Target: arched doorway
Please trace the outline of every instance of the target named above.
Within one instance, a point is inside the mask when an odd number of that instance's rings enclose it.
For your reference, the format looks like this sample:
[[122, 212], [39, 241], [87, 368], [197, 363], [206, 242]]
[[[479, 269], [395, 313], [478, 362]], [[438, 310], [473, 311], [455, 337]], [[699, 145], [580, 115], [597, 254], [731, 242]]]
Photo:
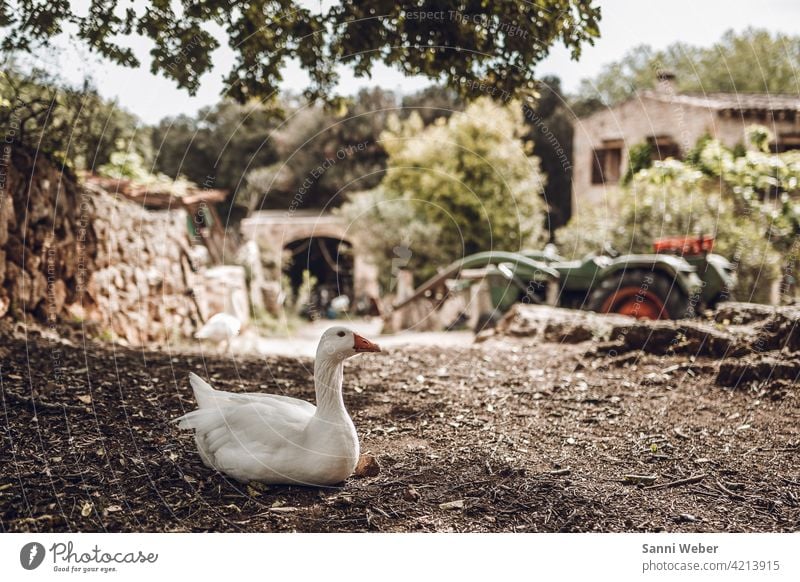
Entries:
[[[354, 258], [352, 244], [347, 241], [331, 237], [310, 237], [293, 241], [285, 246], [284, 274], [287, 276], [294, 300], [307, 304], [298, 306], [301, 313], [312, 319], [333, 318], [348, 310], [354, 301]], [[311, 286], [307, 297], [298, 297], [305, 283]], [[338, 297], [346, 298], [333, 301]]]

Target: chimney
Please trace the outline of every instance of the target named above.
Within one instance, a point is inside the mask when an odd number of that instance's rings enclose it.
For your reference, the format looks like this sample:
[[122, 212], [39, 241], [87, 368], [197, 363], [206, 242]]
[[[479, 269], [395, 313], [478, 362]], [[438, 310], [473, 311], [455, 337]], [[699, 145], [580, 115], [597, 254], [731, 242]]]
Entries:
[[672, 72], [667, 70], [659, 69], [656, 74], [657, 82], [657, 90], [663, 94], [672, 95], [677, 94], [677, 89], [675, 83], [676, 75]]

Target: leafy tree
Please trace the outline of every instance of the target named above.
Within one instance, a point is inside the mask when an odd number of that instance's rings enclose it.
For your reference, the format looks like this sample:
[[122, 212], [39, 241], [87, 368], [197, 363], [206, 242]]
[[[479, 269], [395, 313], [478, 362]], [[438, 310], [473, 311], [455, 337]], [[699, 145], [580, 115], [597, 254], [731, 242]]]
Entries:
[[278, 159], [274, 141], [269, 139], [270, 131], [277, 126], [280, 110], [254, 102], [242, 106], [230, 100], [224, 100], [214, 106], [202, 109], [195, 117], [181, 116], [163, 119], [152, 131], [152, 147], [155, 152], [154, 169], [174, 178], [182, 174], [193, 182], [234, 192], [244, 185], [244, 178], [249, 169], [272, 164]]
[[442, 117], [447, 118], [455, 112], [464, 110], [464, 103], [456, 91], [441, 85], [432, 85], [410, 95], [403, 97], [401, 118], [407, 118], [411, 113], [416, 112], [426, 126]]
[[[320, 182], [321, 187], [336, 198], [331, 201], [331, 205], [338, 206], [343, 202], [343, 194], [350, 191], [373, 188], [383, 179], [386, 166], [387, 154], [381, 139], [381, 135], [387, 125], [388, 119], [395, 111], [397, 107], [396, 97], [392, 92], [378, 88], [363, 89], [353, 98], [347, 100], [345, 111], [326, 132], [329, 144], [323, 153], [328, 156], [335, 155], [338, 162], [324, 173]], [[346, 188], [345, 192], [338, 192], [342, 188]]]
[[[374, 187], [381, 180], [386, 157], [379, 138], [388, 117], [397, 107], [393, 93], [377, 88], [360, 91], [356, 96], [342, 100], [338, 111], [287, 95], [268, 106], [253, 102], [243, 105], [227, 100], [199, 112], [196, 117], [180, 116], [163, 120], [152, 130], [152, 147], [156, 151], [155, 170], [173, 177], [184, 175], [195, 182], [229, 190], [235, 193], [235, 203], [251, 209], [287, 208], [303, 184], [302, 207], [315, 208], [341, 204], [341, 199], [332, 199], [343, 186], [354, 182], [359, 189]], [[310, 180], [312, 172], [324, 165], [325, 171]]]
[[[407, 245], [411, 253], [409, 264], [421, 277], [432, 274], [436, 268], [468, 254], [490, 249], [517, 250], [542, 241], [544, 231], [544, 206], [541, 196], [543, 182], [537, 158], [531, 156], [520, 138], [521, 110], [518, 104], [504, 107], [483, 97], [464, 110], [425, 128], [420, 117], [413, 114], [403, 123], [394, 117], [381, 140], [389, 156], [387, 174], [380, 186], [380, 195], [364, 194], [367, 200], [359, 200], [343, 208], [343, 213], [354, 222], [362, 215], [378, 220], [384, 231], [383, 244], [369, 239], [369, 246], [380, 260], [391, 257], [396, 246]], [[436, 227], [435, 246], [428, 240], [418, 243], [404, 235], [409, 220]], [[404, 210], [383, 214], [381, 209], [385, 206], [404, 205]], [[363, 214], [361, 208], [377, 204], [376, 214]]]
[[523, 106], [523, 116], [527, 129], [525, 139], [533, 142], [533, 154], [541, 160], [541, 168], [548, 178], [543, 193], [548, 206], [548, 227], [551, 233], [568, 221], [572, 211], [572, 152], [573, 132], [572, 117], [562, 92], [560, 78], [549, 76], [543, 78], [540, 84], [539, 95], [536, 100]]
[[40, 2], [32, 0], [13, 0], [0, 5], [0, 27], [6, 28], [0, 49], [33, 51], [69, 27], [76, 29], [75, 36], [94, 51], [120, 65], [139, 66], [134, 52], [119, 42], [127, 35], [135, 34], [153, 40], [151, 70], [176, 81], [179, 86], [196, 92], [203, 74], [211, 69], [211, 55], [220, 43], [207, 29], [207, 23], [220, 24], [238, 58], [227, 76], [228, 95], [242, 102], [252, 97], [271, 98], [276, 94], [286, 62], [295, 59], [311, 78], [308, 97], [330, 97], [337, 80], [336, 67], [341, 64], [352, 67], [358, 76], [368, 76], [375, 62], [383, 62], [410, 75], [417, 74], [441, 80], [466, 95], [470, 92], [461, 79], [483, 79], [487, 85], [508, 93], [533, 89], [535, 65], [547, 56], [550, 45], [561, 40], [577, 60], [583, 44], [597, 39], [600, 10], [589, 0], [544, 0], [535, 4], [501, 0], [488, 3], [481, 0], [425, 0], [405, 6], [389, 0], [342, 0], [315, 14], [295, 0], [257, 0], [246, 3], [222, 0], [168, 2], [160, 0], [123, 7], [110, 0], [92, 0], [86, 14], [73, 13], [69, 2]]
[[339, 111], [302, 102], [289, 111], [286, 122], [271, 134], [278, 161], [265, 168], [256, 168], [247, 175], [248, 188], [245, 196], [249, 209], [334, 207], [341, 204], [347, 191], [373, 188], [382, 180], [386, 164], [386, 154], [380, 140], [388, 116], [396, 111], [397, 105], [393, 93], [377, 88], [361, 90], [356, 96], [343, 101]]
[[188, 176], [194, 181], [203, 182], [208, 174], [220, 152], [213, 152], [213, 147], [221, 145], [213, 142], [211, 129], [206, 127], [201, 128], [201, 119], [200, 115], [196, 118], [185, 115], [181, 115], [171, 118], [165, 118], [152, 128], [151, 134], [152, 146], [155, 153], [154, 164], [154, 170], [175, 177], [182, 174]]
[[620, 60], [607, 66], [595, 79], [583, 81], [578, 98], [583, 101], [592, 100], [595, 106], [614, 104], [642, 90], [656, 86], [658, 71], [668, 71], [675, 74], [676, 90], [684, 92], [760, 92], [797, 94], [800, 90], [800, 81], [797, 76], [796, 65], [800, 58], [800, 37], [750, 28], [742, 32], [727, 31], [720, 40], [710, 47], [697, 47], [681, 42], [675, 43], [658, 52], [646, 45], [633, 48]]
[[109, 162], [119, 143], [128, 144], [146, 158], [150, 157], [147, 131], [139, 126], [139, 121], [135, 116], [117, 107], [115, 103], [102, 99], [88, 81], [76, 87], [65, 84], [61, 79], [40, 69], [23, 70], [12, 59], [0, 74], [0, 123], [14, 140], [52, 155], [77, 170], [92, 169]]

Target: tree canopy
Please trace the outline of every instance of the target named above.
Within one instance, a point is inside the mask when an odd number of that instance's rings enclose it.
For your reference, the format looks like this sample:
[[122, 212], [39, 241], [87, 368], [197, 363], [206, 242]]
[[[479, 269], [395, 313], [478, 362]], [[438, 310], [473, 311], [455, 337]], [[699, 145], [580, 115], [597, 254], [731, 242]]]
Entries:
[[318, 105], [303, 103], [289, 111], [286, 122], [268, 136], [278, 153], [278, 161], [270, 166], [250, 169], [246, 179], [248, 188], [248, 206], [252, 209], [286, 208], [293, 203], [301, 208], [318, 208], [338, 206], [344, 200], [340, 189], [359, 190], [372, 188], [382, 179], [386, 155], [379, 138], [386, 125], [387, 116], [397, 109], [395, 94], [375, 87], [344, 101], [340, 110], [335, 112]]
[[542, 171], [548, 176], [544, 194], [548, 207], [548, 226], [551, 231], [564, 225], [571, 215], [572, 197], [572, 164], [573, 134], [572, 115], [561, 89], [561, 83], [559, 77], [547, 76], [541, 80], [538, 99], [523, 104], [523, 118], [528, 131], [524, 138], [533, 143], [533, 154], [540, 159]]
[[800, 56], [800, 37], [750, 28], [740, 33], [728, 30], [719, 41], [708, 47], [699, 47], [680, 42], [669, 45], [666, 49], [657, 51], [646, 45], [633, 48], [619, 61], [607, 65], [596, 78], [583, 81], [578, 97], [583, 101], [600, 99], [599, 105], [612, 105], [642, 90], [654, 87], [657, 81], [657, 71], [668, 71], [675, 75], [676, 90], [685, 92], [760, 92], [797, 94], [800, 90], [800, 80], [796, 69]]
[[90, 0], [88, 12], [78, 14], [67, 1], [13, 0], [0, 4], [0, 26], [5, 30], [0, 50], [32, 52], [67, 30], [92, 50], [118, 64], [129, 66], [141, 65], [133, 51], [121, 42], [128, 35], [138, 35], [153, 40], [150, 69], [194, 93], [203, 74], [212, 69], [212, 54], [221, 42], [211, 31], [211, 24], [223, 30], [238, 59], [227, 74], [227, 94], [238, 100], [274, 98], [288, 61], [296, 61], [311, 79], [306, 96], [331, 98], [337, 79], [337, 65], [351, 66], [357, 76], [367, 76], [379, 61], [411, 75], [418, 74], [436, 79], [466, 95], [473, 95], [472, 84], [463, 81], [479, 79], [490, 91], [514, 94], [534, 88], [534, 70], [555, 42], [562, 41], [577, 59], [583, 45], [599, 36], [600, 9], [589, 0], [543, 0], [534, 4], [512, 0], [426, 0], [407, 5], [390, 0], [342, 0], [317, 13], [292, 0], [256, 0], [244, 3], [227, 0], [156, 0], [123, 6], [112, 0]]
[[150, 156], [147, 130], [139, 127], [138, 119], [112, 102], [102, 98], [88, 81], [79, 86], [69, 86], [49, 72], [38, 69], [23, 72], [11, 59], [0, 73], [0, 123], [6, 130], [8, 139], [25, 144], [52, 155], [74, 169], [90, 169], [109, 162], [112, 154], [119, 149], [133, 148], [147, 160]]
[[244, 175], [249, 168], [272, 164], [278, 159], [275, 144], [268, 137], [279, 122], [278, 110], [256, 103], [241, 105], [229, 100], [222, 100], [216, 105], [202, 109], [195, 117], [183, 116], [164, 119], [152, 129], [152, 147], [155, 153], [154, 169], [174, 178], [183, 175], [198, 184], [234, 191], [242, 185]]

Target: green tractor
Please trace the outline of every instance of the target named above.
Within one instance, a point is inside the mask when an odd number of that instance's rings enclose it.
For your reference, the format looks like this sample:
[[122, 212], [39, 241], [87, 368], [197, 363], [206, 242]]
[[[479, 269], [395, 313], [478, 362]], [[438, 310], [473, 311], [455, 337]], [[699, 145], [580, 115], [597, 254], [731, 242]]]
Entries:
[[559, 256], [551, 245], [543, 251], [502, 252], [492, 251], [474, 254], [453, 263], [393, 305], [394, 312], [421, 298], [432, 300], [434, 308], [443, 305], [447, 297], [480, 283], [484, 296], [484, 301], [470, 301], [471, 308], [480, 310], [472, 322], [479, 329], [490, 325], [514, 304], [518, 302], [549, 305], [607, 313], [617, 313], [645, 319], [680, 319], [694, 316], [701, 310], [730, 298], [735, 279], [732, 264], [724, 257], [712, 253], [713, 238], [708, 236], [666, 238], [655, 241], [653, 254], [616, 255], [609, 253], [572, 261]]

